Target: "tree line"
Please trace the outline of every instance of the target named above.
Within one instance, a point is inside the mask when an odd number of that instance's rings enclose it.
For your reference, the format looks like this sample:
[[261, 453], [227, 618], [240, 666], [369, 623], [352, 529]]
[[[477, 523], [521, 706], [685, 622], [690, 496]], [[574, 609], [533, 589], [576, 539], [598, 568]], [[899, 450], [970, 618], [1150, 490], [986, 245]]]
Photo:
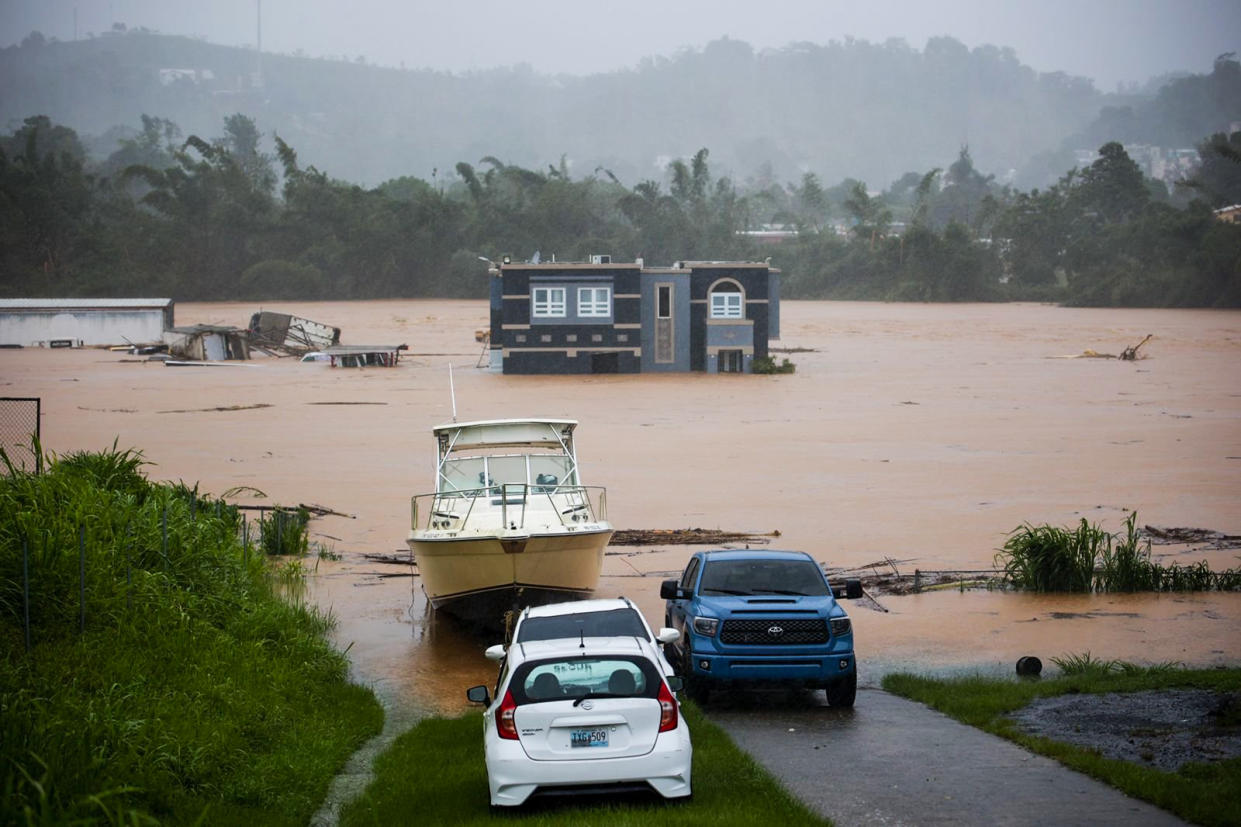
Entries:
[[[219, 138], [182, 137], [176, 123], [144, 114], [141, 129], [101, 162], [89, 160], [75, 131], [37, 115], [0, 140], [0, 294], [31, 297], [160, 295], [182, 300], [293, 300], [487, 296], [485, 258], [584, 260], [593, 252], [660, 265], [682, 260], [769, 260], [784, 271], [785, 297], [934, 301], [1041, 300], [1093, 305], [1241, 307], [1241, 226], [1218, 220], [1213, 207], [1241, 202], [1241, 133], [1213, 135], [1200, 142], [1201, 170], [1174, 193], [1147, 179], [1118, 142], [1104, 143], [1091, 165], [1070, 171], [1046, 190], [1015, 191], [976, 170], [967, 146], [947, 168], [908, 173], [881, 193], [852, 178], [827, 187], [811, 172], [795, 182], [739, 185], [710, 171], [708, 149], [669, 163], [662, 178], [627, 185], [604, 166], [575, 179], [565, 162], [534, 170], [487, 157], [429, 181], [407, 175], [367, 189], [300, 162], [295, 148], [274, 135], [275, 155], [262, 152], [263, 136], [252, 118], [228, 115]], [[753, 229], [783, 227], [782, 243], [764, 245]]]

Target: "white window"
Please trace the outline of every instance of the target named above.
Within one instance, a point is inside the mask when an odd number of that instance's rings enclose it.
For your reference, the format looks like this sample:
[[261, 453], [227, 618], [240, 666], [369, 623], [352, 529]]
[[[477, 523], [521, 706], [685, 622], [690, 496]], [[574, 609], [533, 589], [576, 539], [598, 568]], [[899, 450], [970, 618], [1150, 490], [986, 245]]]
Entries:
[[532, 292], [532, 307], [531, 314], [532, 318], [545, 318], [564, 317], [566, 313], [566, 290], [562, 287], [533, 287]]
[[579, 287], [578, 292], [578, 301], [577, 316], [582, 317], [611, 317], [611, 287]]
[[715, 292], [710, 295], [711, 318], [734, 318], [739, 319], [744, 317], [743, 310], [742, 294], [735, 292]]

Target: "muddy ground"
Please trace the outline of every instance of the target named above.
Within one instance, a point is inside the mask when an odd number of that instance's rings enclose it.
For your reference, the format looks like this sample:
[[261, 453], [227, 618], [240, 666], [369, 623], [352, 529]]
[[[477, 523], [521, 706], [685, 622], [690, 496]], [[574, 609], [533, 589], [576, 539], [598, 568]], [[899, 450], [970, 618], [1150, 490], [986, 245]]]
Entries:
[[1057, 741], [1095, 750], [1104, 757], [1127, 761], [1166, 772], [1174, 772], [1191, 762], [1209, 763], [1241, 757], [1241, 694], [1186, 689], [1115, 694], [1073, 694], [1040, 699], [1011, 716], [1025, 732]]

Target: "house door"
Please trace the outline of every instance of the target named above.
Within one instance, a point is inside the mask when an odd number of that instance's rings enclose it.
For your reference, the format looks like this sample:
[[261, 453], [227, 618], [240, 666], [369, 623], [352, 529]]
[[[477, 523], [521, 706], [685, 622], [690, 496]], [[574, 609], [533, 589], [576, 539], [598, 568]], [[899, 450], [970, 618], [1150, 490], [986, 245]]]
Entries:
[[743, 355], [741, 350], [733, 349], [721, 350], [718, 353], [718, 371], [721, 373], [741, 373], [743, 370]]
[[656, 289], [656, 313], [654, 335], [654, 360], [656, 364], [672, 364], [676, 358], [675, 335], [673, 312], [674, 289], [672, 284], [657, 284]]

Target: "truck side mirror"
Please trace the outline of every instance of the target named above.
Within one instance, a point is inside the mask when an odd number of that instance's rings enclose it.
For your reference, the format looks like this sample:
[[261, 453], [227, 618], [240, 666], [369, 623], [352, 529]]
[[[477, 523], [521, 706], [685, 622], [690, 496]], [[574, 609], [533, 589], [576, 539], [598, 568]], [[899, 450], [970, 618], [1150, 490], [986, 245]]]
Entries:
[[859, 599], [864, 596], [860, 579], [852, 578], [844, 580], [844, 592], [843, 597], [846, 599]]
[[661, 599], [670, 600], [682, 599], [682, 595], [678, 586], [678, 581], [674, 579], [669, 579], [661, 582], [660, 593]]

